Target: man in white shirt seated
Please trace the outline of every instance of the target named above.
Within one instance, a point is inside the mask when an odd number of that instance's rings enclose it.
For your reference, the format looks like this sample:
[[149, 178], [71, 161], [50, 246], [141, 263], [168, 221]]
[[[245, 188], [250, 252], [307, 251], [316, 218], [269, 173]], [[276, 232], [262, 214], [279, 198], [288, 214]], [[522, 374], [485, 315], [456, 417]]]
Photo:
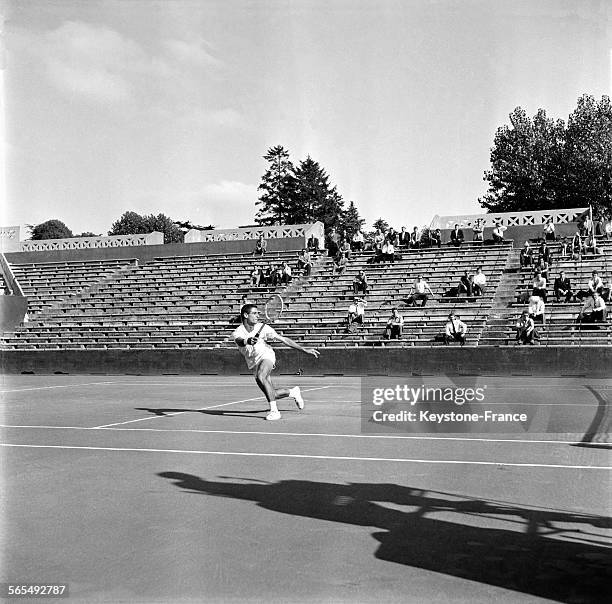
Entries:
[[504, 233], [506, 229], [507, 228], [503, 226], [499, 223], [496, 223], [492, 233], [493, 241], [495, 243], [503, 243], [504, 239]]
[[425, 306], [429, 298], [427, 292], [433, 296], [433, 293], [427, 282], [426, 282], [421, 274], [415, 281], [410, 291], [409, 290], [408, 304], [411, 304], [413, 306], [417, 306], [417, 301], [422, 300], [421, 306]]
[[606, 321], [607, 307], [602, 297], [598, 292], [594, 292], [591, 296], [587, 298], [577, 318], [577, 323], [582, 324], [586, 324], [605, 323]]
[[458, 341], [462, 347], [465, 343], [467, 329], [467, 325], [460, 320], [459, 316], [452, 311], [449, 315], [449, 320], [445, 327], [444, 341], [446, 346], [452, 341]]
[[482, 267], [478, 266], [476, 270], [476, 273], [473, 278], [473, 294], [477, 296], [484, 295], [487, 281], [486, 277], [482, 271]]
[[385, 328], [384, 339], [397, 339], [401, 338], [403, 329], [404, 320], [397, 309], [398, 308], [393, 308], [391, 316], [388, 320]]
[[352, 240], [352, 249], [355, 251], [362, 251], [364, 248], [364, 237], [363, 233], [359, 230], [353, 235]]
[[579, 291], [576, 297], [581, 300], [590, 297], [595, 292], [602, 293], [604, 285], [603, 286], [603, 281], [596, 270], [592, 271], [592, 275], [587, 284], [587, 289]]
[[555, 227], [553, 222], [550, 218], [545, 225], [543, 231], [544, 236], [547, 241], [555, 241], [556, 237], [555, 236]]
[[529, 317], [535, 322], [533, 324], [538, 323], [544, 326], [545, 324], [545, 305], [542, 299], [538, 296], [532, 295], [529, 299], [528, 307], [528, 311]]
[[365, 309], [367, 305], [367, 301], [359, 297], [355, 297], [352, 303], [348, 306], [347, 321], [347, 332], [350, 332], [354, 330], [354, 323], [363, 324], [364, 320], [365, 313]]
[[534, 278], [532, 284], [532, 295], [539, 296], [545, 302], [547, 302], [547, 282], [545, 278], [541, 274], [539, 271], [535, 271]]
[[516, 342], [519, 344], [527, 344], [534, 345], [535, 327], [533, 320], [529, 317], [527, 309], [522, 314], [515, 326], [516, 330]]

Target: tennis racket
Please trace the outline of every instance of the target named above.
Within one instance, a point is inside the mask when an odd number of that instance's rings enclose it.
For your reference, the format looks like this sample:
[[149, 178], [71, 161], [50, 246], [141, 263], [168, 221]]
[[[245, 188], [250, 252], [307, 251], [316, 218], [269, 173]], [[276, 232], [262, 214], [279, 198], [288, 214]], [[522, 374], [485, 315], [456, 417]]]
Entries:
[[264, 309], [265, 320], [260, 327], [254, 337], [256, 339], [258, 338], [264, 326], [278, 320], [281, 316], [284, 310], [284, 302], [282, 297], [278, 294], [273, 294], [266, 303]]

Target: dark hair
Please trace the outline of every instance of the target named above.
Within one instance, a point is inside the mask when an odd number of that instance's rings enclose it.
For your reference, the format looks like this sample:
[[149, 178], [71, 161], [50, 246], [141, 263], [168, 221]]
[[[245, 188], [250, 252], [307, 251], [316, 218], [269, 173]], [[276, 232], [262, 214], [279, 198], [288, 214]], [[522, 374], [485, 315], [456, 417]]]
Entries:
[[252, 309], [257, 308], [256, 304], [249, 303], [242, 306], [240, 312], [241, 320], [243, 320], [244, 316], [249, 314], [252, 310]]

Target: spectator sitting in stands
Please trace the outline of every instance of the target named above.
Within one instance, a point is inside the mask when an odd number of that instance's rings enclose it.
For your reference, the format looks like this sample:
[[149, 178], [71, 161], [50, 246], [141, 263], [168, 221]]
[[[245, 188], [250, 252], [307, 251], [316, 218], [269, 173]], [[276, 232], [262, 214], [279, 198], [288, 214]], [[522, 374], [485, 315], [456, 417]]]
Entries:
[[473, 276], [466, 270], [461, 278], [457, 287], [457, 295], [460, 297], [462, 293], [466, 293], [467, 297], [472, 297], [473, 293]]
[[351, 257], [351, 247], [348, 241], [349, 240], [342, 240], [339, 247], [340, 251], [344, 254], [348, 261]]
[[404, 246], [409, 246], [410, 242], [410, 234], [407, 230], [405, 226], [401, 226], [401, 231], [399, 235], [399, 245]]
[[415, 280], [414, 284], [409, 292], [408, 303], [413, 306], [417, 306], [417, 301], [422, 300], [421, 306], [425, 306], [428, 300], [428, 296], [426, 292], [433, 296], [433, 292], [428, 284], [424, 279], [422, 275], [418, 275], [420, 276]]
[[459, 316], [454, 313], [452, 310], [448, 317], [449, 321], [446, 323], [444, 337], [444, 342], [446, 346], [452, 341], [458, 341], [462, 347], [465, 343], [467, 329], [467, 325], [461, 321]]
[[539, 260], [543, 260], [545, 261], [550, 265], [552, 257], [552, 255], [550, 249], [547, 245], [545, 240], [543, 240], [540, 245], [539, 250]]
[[251, 272], [250, 275], [250, 284], [253, 286], [258, 287], [260, 283], [263, 274], [260, 268], [258, 267], [254, 267]]
[[474, 295], [479, 296], [484, 295], [487, 281], [486, 277], [482, 271], [482, 267], [480, 266], [476, 268], [476, 273], [473, 278], [473, 291]]
[[385, 237], [386, 241], [391, 243], [391, 244], [395, 246], [399, 245], [399, 236], [397, 232], [395, 231], [393, 227], [391, 227], [387, 233]]
[[560, 248], [560, 253], [561, 257], [565, 258], [569, 256], [570, 254], [570, 244], [567, 238], [568, 237], [563, 237]]
[[520, 253], [520, 266], [521, 268], [529, 266], [532, 266], [533, 260], [533, 251], [530, 246], [529, 241], [525, 241], [525, 243]]
[[603, 229], [605, 237], [609, 240], [612, 239], [612, 215], [609, 215], [606, 221], [605, 221]]
[[463, 231], [459, 228], [459, 224], [455, 224], [454, 230], [450, 233], [450, 243], [458, 248], [464, 241], [464, 236]]
[[534, 324], [539, 322], [543, 327], [545, 324], [545, 305], [542, 299], [539, 296], [533, 295], [529, 298], [528, 311], [529, 317], [533, 320]]
[[499, 222], [496, 223], [492, 233], [493, 242], [497, 244], [498, 243], [504, 243], [504, 233], [507, 227], [502, 226]]
[[395, 259], [395, 251], [393, 243], [390, 241], [384, 241], [381, 251], [382, 257], [382, 262], [389, 262], [393, 263]]
[[420, 246], [420, 237], [417, 226], [415, 226], [410, 236], [410, 248], [414, 249], [418, 249]]
[[368, 292], [368, 284], [367, 277], [364, 271], [360, 270], [358, 274], [355, 278], [353, 282], [353, 291], [356, 296], [360, 291], [366, 296]]
[[312, 262], [311, 258], [310, 253], [307, 249], [303, 249], [298, 255], [297, 264], [297, 269], [303, 271], [304, 276], [308, 276], [311, 274], [312, 266]]
[[573, 237], [571, 241], [571, 255], [572, 259], [581, 257], [584, 250], [584, 246], [582, 238], [579, 230], [577, 230]]
[[536, 263], [535, 270], [538, 271], [542, 276], [542, 277], [548, 281], [548, 274], [549, 264], [546, 260], [541, 257], [540, 257], [537, 264]]
[[585, 214], [582, 219], [579, 223], [579, 228], [580, 232], [583, 236], [587, 236], [591, 233], [593, 225], [592, 221], [589, 214]]
[[545, 240], [550, 241], [555, 241], [556, 237], [555, 236], [555, 226], [551, 218], [550, 217], [544, 226], [543, 233]]
[[585, 253], [591, 253], [598, 256], [601, 252], [597, 245], [597, 241], [595, 236], [590, 235], [587, 240], [585, 244]]
[[582, 290], [577, 293], [576, 297], [581, 300], [590, 296], [595, 292], [602, 293], [604, 286], [603, 281], [599, 275], [598, 276], [598, 271], [594, 270], [591, 277], [588, 282], [586, 290]]
[[400, 339], [402, 335], [404, 320], [402, 316], [399, 313], [398, 309], [394, 308], [390, 317], [387, 322], [385, 329], [384, 335], [384, 339]]
[[441, 229], [437, 228], [434, 230], [430, 230], [430, 244], [433, 248], [433, 246], [437, 246], [439, 248], [441, 247], [442, 239]]
[[355, 297], [353, 301], [349, 306], [347, 316], [347, 332], [353, 331], [355, 324], [363, 324], [365, 315], [365, 308], [367, 305], [367, 301], [359, 297]]
[[281, 284], [288, 285], [292, 280], [292, 269], [286, 261], [281, 264]]
[[282, 283], [283, 264], [278, 264], [278, 266], [272, 270], [271, 280], [271, 284], [276, 287]]
[[374, 251], [380, 253], [382, 248], [383, 243], [385, 239], [385, 237], [381, 231], [380, 229], [376, 229], [376, 230], [373, 241], [374, 249]]
[[557, 302], [559, 302], [561, 298], [565, 298], [565, 302], [572, 302], [573, 294], [570, 280], [565, 276], [565, 272], [561, 271], [559, 275], [554, 282], [554, 292]]
[[527, 344], [534, 345], [534, 338], [536, 334], [533, 320], [530, 318], [527, 310], [524, 310], [516, 324], [516, 340], [517, 344]]
[[341, 252], [343, 251], [338, 250], [334, 258], [333, 262], [332, 273], [339, 275], [344, 273], [347, 264], [347, 260], [346, 256]]
[[257, 242], [254, 250], [253, 255], [262, 255], [262, 256], [266, 253], [267, 249], [267, 243], [262, 234], [260, 236]]
[[540, 272], [536, 270], [534, 276], [532, 284], [532, 295], [541, 297], [544, 302], [547, 302], [547, 283], [546, 279], [542, 276]]
[[607, 310], [605, 302], [598, 292], [595, 292], [587, 298], [576, 320], [577, 324], [588, 324], [605, 323]]
[[483, 234], [484, 229], [483, 224], [484, 220], [482, 218], [478, 218], [474, 224], [472, 228], [473, 232], [473, 242], [483, 242], [484, 239]]
[[308, 251], [313, 253], [317, 253], [319, 249], [319, 239], [314, 236], [314, 234], [312, 234], [309, 238], [307, 242], [307, 246], [306, 246]]
[[272, 286], [273, 284], [274, 272], [273, 268], [270, 264], [266, 269], [265, 273], [264, 274], [263, 280], [264, 281], [260, 280], [260, 285]]
[[353, 235], [352, 240], [352, 247], [353, 251], [364, 251], [364, 237], [363, 233], [358, 229], [357, 232]]

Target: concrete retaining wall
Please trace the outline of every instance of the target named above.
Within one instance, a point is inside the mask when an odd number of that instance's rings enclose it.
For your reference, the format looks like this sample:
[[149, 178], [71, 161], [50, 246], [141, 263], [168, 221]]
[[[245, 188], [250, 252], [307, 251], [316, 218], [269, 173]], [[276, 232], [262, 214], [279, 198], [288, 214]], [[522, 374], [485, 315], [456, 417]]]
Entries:
[[[8, 261], [12, 264], [99, 260], [124, 259], [137, 258], [141, 264], [160, 257], [210, 255], [216, 254], [251, 253], [255, 247], [255, 240], [239, 240], [233, 241], [136, 246], [130, 246], [111, 248], [105, 248], [35, 252], [13, 252], [5, 254]], [[305, 243], [303, 238], [296, 238], [270, 239], [268, 241], [268, 252], [301, 250]]]
[[[395, 349], [370, 348], [322, 349], [319, 361], [296, 351], [283, 349], [277, 350], [278, 373], [293, 374], [299, 371], [306, 375], [412, 375], [416, 374], [445, 375], [467, 374], [472, 375], [530, 375], [547, 376], [579, 375], [612, 378], [612, 348], [540, 347], [519, 348], [513, 347], [450, 347]], [[249, 374], [243, 359], [237, 350], [213, 349], [158, 350], [94, 350], [0, 351], [1, 365], [5, 373], [31, 373], [130, 374], [156, 375], [163, 374], [221, 374], [226, 375]]]

